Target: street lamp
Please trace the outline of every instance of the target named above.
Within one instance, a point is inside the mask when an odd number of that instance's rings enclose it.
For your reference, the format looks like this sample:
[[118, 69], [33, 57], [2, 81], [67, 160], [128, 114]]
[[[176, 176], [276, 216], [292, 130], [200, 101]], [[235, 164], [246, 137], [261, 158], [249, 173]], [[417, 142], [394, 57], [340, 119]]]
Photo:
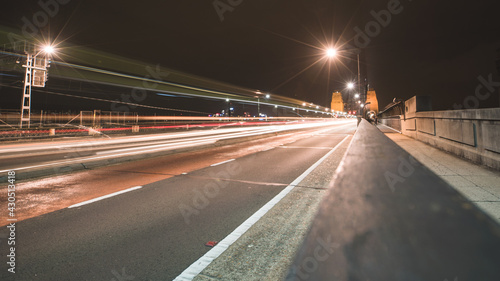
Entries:
[[[258, 117], [260, 117], [260, 96], [256, 96], [256, 97], [258, 101]], [[270, 94], [266, 94], [265, 97], [267, 99], [271, 98], [270, 97]], [[257, 91], [257, 95], [258, 93], [259, 95], [263, 93], [259, 92], [261, 91]]]
[[[361, 88], [360, 65], [360, 53], [358, 48], [354, 48], [350, 49], [342, 50], [345, 51], [357, 50], [357, 63], [358, 81], [357, 80], [358, 87], [358, 92], [361, 93]], [[330, 48], [326, 50], [326, 56], [328, 56], [330, 58], [336, 57], [338, 52], [337, 50], [333, 48]], [[354, 84], [353, 83], [352, 88], [354, 88]]]
[[326, 55], [330, 58], [332, 58], [336, 56], [337, 54], [337, 50], [333, 48], [329, 48], [328, 50], [327, 48]]
[[47, 45], [43, 46], [41, 51], [45, 52], [48, 55], [50, 55], [54, 53], [55, 52], [55, 48], [51, 45]]

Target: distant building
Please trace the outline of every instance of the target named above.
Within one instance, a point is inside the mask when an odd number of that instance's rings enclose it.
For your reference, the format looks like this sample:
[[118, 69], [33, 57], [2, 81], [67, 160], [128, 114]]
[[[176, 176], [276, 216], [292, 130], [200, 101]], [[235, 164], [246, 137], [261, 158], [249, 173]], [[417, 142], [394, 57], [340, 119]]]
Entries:
[[342, 95], [340, 92], [336, 91], [337, 92], [333, 92], [332, 97], [331, 105], [331, 109], [334, 111], [339, 111], [344, 112], [344, 102], [342, 96]]
[[366, 100], [367, 108], [368, 111], [372, 111], [376, 113], [374, 114], [378, 114], [379, 110], [378, 103], [378, 101], [375, 90], [372, 88], [370, 88], [367, 92]]

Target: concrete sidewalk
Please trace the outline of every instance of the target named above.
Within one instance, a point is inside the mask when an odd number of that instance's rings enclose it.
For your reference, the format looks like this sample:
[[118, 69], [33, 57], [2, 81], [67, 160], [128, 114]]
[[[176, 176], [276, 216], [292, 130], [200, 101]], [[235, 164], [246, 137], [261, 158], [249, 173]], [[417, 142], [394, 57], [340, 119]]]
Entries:
[[500, 172], [473, 163], [433, 147], [429, 145], [396, 132], [383, 125], [378, 125], [379, 129], [383, 132], [392, 140], [416, 159], [435, 173], [464, 195], [468, 199], [495, 220], [500, 223]]

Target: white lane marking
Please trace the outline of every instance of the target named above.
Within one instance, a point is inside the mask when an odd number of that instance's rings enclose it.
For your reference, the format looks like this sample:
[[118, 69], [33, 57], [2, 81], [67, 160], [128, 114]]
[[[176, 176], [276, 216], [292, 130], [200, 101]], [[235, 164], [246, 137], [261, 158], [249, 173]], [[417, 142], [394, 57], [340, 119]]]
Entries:
[[210, 165], [213, 167], [227, 163], [234, 161], [236, 159], [229, 159], [231, 160], [229, 160], [218, 163]]
[[208, 265], [218, 257], [237, 240], [261, 218], [301, 182], [306, 177], [327, 158], [343, 144], [350, 136], [346, 136], [343, 140], [297, 178], [289, 185], [260, 209], [244, 222], [225, 238], [203, 256], [186, 269], [178, 276], [173, 281], [191, 280], [204, 270]]
[[120, 191], [110, 194], [106, 195], [93, 199], [86, 201], [73, 205], [72, 205], [67, 208], [74, 208], [79, 207], [105, 199], [118, 195], [135, 190], [142, 188], [144, 186], [137, 186], [124, 190]]

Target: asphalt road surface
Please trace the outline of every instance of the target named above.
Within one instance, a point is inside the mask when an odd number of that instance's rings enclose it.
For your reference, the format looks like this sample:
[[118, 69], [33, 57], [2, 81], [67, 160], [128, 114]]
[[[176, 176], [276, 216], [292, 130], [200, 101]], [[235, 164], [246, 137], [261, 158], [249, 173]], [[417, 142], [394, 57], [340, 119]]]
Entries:
[[[234, 146], [230, 148], [218, 148], [225, 152], [211, 150], [186, 155], [194, 166], [190, 166], [178, 156], [164, 156], [172, 160], [153, 159], [88, 171], [79, 175], [67, 175], [61, 178], [59, 194], [75, 185], [92, 190], [92, 196], [74, 197], [61, 209], [33, 217], [16, 223], [15, 237], [16, 243], [16, 274], [9, 273], [6, 266], [8, 250], [6, 239], [9, 234], [4, 226], [0, 232], [2, 262], [0, 280], [172, 280], [210, 249], [205, 244], [210, 241], [220, 241], [280, 192], [317, 161], [355, 130], [355, 121], [321, 128], [302, 137], [298, 131], [285, 139], [269, 140], [267, 145], [252, 143], [256, 148]], [[109, 184], [117, 194], [92, 189], [95, 182], [94, 176], [101, 182], [107, 175]], [[150, 172], [162, 165], [176, 171]], [[114, 195], [98, 200], [104, 193]], [[186, 167], [185, 172], [176, 167], [177, 160], [180, 167]], [[50, 183], [46, 178], [40, 182]], [[26, 182], [27, 186], [37, 183]], [[148, 162], [153, 166], [145, 168]], [[70, 180], [75, 176], [79, 180]]]

